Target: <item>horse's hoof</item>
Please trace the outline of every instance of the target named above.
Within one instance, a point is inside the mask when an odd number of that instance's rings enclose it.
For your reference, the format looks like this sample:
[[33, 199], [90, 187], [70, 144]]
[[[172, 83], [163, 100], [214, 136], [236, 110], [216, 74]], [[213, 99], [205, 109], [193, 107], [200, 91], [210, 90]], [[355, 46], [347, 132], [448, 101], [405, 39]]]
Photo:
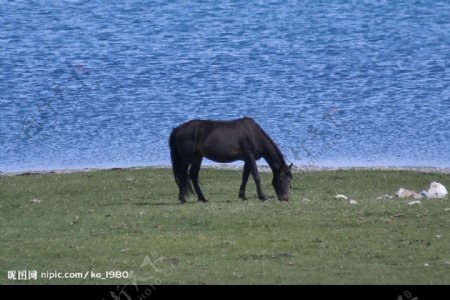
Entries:
[[205, 198], [201, 199], [199, 199], [197, 200], [203, 203], [207, 203], [210, 202], [206, 199]]
[[245, 200], [249, 200], [248, 199], [245, 195], [241, 194], [240, 193], [239, 198], [245, 201]]

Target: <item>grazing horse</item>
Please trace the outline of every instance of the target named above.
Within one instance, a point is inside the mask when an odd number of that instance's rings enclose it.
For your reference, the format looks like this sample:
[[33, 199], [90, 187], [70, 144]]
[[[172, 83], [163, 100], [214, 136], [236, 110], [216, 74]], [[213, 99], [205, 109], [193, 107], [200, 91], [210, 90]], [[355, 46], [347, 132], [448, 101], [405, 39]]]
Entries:
[[195, 120], [189, 121], [174, 128], [170, 136], [169, 143], [173, 171], [176, 183], [179, 189], [179, 200], [184, 203], [185, 197], [189, 192], [193, 193], [192, 184], [199, 201], [208, 202], [199, 186], [198, 177], [203, 156], [215, 162], [227, 163], [239, 160], [244, 161], [244, 167], [241, 186], [239, 192], [239, 198], [246, 200], [245, 189], [250, 173], [253, 177], [256, 185], [258, 198], [263, 201], [267, 199], [261, 188], [260, 178], [255, 160], [263, 158], [267, 161], [273, 173], [272, 184], [279, 200], [287, 201], [289, 196], [289, 189], [292, 176], [291, 169], [293, 164], [287, 165], [280, 150], [268, 135], [253, 119], [246, 117], [240, 119], [229, 121]]

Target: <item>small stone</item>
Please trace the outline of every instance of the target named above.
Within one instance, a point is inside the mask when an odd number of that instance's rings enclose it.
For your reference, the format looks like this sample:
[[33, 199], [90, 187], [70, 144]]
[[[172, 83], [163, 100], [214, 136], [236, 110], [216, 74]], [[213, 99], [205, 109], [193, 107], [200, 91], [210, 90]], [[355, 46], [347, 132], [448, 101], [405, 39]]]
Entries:
[[171, 257], [173, 258], [165, 258], [164, 257], [163, 262], [167, 263], [171, 265], [175, 265], [179, 263], [179, 259], [175, 257]]
[[72, 224], [78, 224], [80, 220], [80, 217], [79, 216], [75, 216], [72, 222]]
[[29, 202], [33, 204], [37, 204], [41, 203], [41, 200], [34, 198], [29, 201]]
[[337, 194], [339, 195], [335, 195], [334, 198], [337, 200], [348, 200], [348, 197], [347, 196], [342, 194]]
[[403, 188], [400, 188], [395, 194], [396, 197], [399, 198], [405, 198], [412, 197], [412, 196], [414, 192]]
[[350, 199], [349, 204], [354, 205], [358, 203], [356, 200], [351, 200]]
[[431, 265], [428, 263], [424, 263], [425, 268], [426, 267], [430, 267]]
[[444, 212], [450, 212], [450, 208], [446, 208], [445, 207]]
[[397, 218], [401, 217], [405, 217], [405, 215], [403, 214], [396, 214], [392, 216]]
[[413, 196], [414, 199], [420, 199], [424, 198], [424, 196], [420, 194], [416, 193], [414, 193]]
[[408, 202], [408, 205], [411, 206], [416, 205], [420, 205], [421, 203], [421, 201], [412, 201]]
[[400, 188], [395, 194], [396, 197], [399, 198], [410, 198], [419, 199], [423, 198], [423, 196], [413, 191], [402, 188]]

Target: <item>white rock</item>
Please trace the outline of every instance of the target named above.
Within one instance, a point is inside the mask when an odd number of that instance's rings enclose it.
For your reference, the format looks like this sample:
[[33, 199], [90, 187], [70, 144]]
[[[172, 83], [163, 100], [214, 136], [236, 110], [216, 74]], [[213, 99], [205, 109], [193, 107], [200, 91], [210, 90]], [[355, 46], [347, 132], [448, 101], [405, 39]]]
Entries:
[[333, 197], [337, 200], [348, 200], [348, 197], [342, 194], [337, 194], [339, 195], [336, 195]]
[[349, 204], [353, 205], [359, 203], [355, 200], [351, 200], [350, 199]]
[[445, 198], [448, 194], [446, 187], [440, 183], [436, 182], [432, 182], [427, 192], [427, 197], [430, 198]]
[[30, 203], [37, 204], [41, 203], [41, 200], [34, 198], [30, 200]]
[[400, 188], [395, 194], [396, 197], [399, 198], [410, 198], [419, 199], [423, 198], [423, 196], [413, 191], [402, 188]]

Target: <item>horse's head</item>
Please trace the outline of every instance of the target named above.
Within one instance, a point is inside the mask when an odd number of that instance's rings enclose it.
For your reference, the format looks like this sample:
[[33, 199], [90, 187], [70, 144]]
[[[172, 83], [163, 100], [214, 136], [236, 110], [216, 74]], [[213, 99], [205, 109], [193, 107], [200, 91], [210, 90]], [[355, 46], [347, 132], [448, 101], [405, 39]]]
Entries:
[[280, 172], [274, 172], [273, 181], [272, 179], [272, 184], [279, 200], [284, 201], [288, 201], [290, 184], [292, 177], [291, 169], [293, 164], [292, 163], [288, 166], [284, 166], [278, 171]]

